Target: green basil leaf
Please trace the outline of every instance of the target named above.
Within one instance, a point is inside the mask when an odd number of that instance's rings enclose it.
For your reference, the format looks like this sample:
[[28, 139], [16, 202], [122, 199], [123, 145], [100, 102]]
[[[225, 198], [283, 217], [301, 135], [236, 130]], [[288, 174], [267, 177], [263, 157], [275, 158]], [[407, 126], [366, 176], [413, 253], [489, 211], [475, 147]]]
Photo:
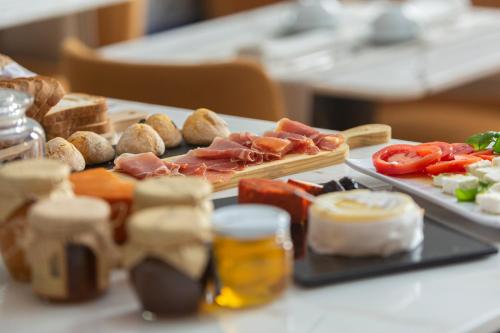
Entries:
[[498, 134], [498, 132], [490, 131], [482, 133], [476, 134], [470, 137], [467, 141], [467, 143], [473, 146], [475, 150], [482, 150], [487, 149], [490, 145], [490, 144], [494, 142]]
[[499, 136], [496, 140], [496, 142], [493, 147], [494, 154], [495, 153], [500, 154], [500, 138]]

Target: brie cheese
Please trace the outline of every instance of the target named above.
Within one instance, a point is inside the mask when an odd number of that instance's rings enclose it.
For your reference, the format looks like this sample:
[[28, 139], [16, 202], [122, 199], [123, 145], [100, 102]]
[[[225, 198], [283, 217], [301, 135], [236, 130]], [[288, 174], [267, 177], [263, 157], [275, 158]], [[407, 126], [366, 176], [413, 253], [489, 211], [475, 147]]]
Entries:
[[366, 190], [355, 190], [353, 191], [331, 193], [319, 196], [309, 210], [309, 225], [308, 240], [310, 245], [315, 252], [323, 254], [334, 254], [350, 256], [360, 256], [375, 255], [386, 256], [399, 252], [411, 250], [418, 246], [423, 240], [423, 210], [407, 195], [394, 192], [374, 192]]

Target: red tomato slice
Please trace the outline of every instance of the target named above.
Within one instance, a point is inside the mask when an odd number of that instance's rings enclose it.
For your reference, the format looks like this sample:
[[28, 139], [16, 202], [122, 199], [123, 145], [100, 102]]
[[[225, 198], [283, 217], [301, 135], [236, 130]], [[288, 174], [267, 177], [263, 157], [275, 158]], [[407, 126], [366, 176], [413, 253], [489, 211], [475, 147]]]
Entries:
[[441, 157], [441, 150], [439, 147], [432, 145], [416, 145], [398, 144], [385, 147], [374, 154], [372, 160], [375, 167], [378, 172], [388, 175], [401, 175], [422, 172], [429, 165], [440, 161]]
[[466, 172], [466, 166], [481, 160], [481, 158], [475, 156], [467, 155], [457, 155], [453, 161], [444, 161], [433, 164], [426, 167], [425, 170], [428, 174], [433, 175], [437, 175], [443, 173], [461, 173]]
[[436, 141], [434, 142], [429, 142], [421, 144], [421, 146], [436, 146], [440, 148], [441, 150], [442, 155], [441, 157], [441, 161], [449, 161], [454, 159], [453, 147], [451, 144], [444, 142]]
[[492, 161], [494, 157], [497, 157], [494, 155], [473, 155], [476, 156], [484, 160], [487, 160]]
[[454, 155], [460, 155], [469, 154], [474, 152], [474, 148], [470, 145], [466, 143], [453, 143], [451, 144], [452, 146]]
[[484, 160], [488, 160], [492, 161], [495, 156], [492, 149], [486, 149], [488, 150], [477, 151], [470, 154], [468, 155], [472, 156], [476, 156], [479, 157]]
[[489, 155], [493, 155], [493, 151], [491, 149], [487, 149], [487, 150], [476, 151], [472, 153], [471, 153], [468, 155], [476, 156]]

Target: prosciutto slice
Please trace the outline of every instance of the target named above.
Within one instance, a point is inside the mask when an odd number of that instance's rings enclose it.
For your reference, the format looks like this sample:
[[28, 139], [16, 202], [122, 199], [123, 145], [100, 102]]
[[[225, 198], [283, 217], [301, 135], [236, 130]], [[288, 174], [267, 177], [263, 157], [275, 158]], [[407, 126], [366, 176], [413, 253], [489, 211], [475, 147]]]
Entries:
[[320, 152], [320, 150], [311, 138], [298, 134], [287, 132], [282, 131], [280, 132], [266, 132], [263, 136], [269, 137], [273, 137], [290, 140], [291, 146], [289, 147], [288, 152], [289, 153], [305, 154], [314, 155]]
[[334, 150], [344, 142], [344, 137], [339, 134], [328, 134], [322, 133], [315, 129], [311, 127], [296, 121], [293, 121], [287, 118], [284, 118], [279, 121], [277, 125], [276, 132], [285, 132], [299, 134], [312, 139], [315, 144], [319, 149], [324, 150], [330, 151]]
[[166, 163], [152, 153], [135, 154], [123, 154], [114, 160], [116, 170], [123, 172], [137, 179], [143, 179], [149, 177], [154, 177], [170, 175], [179, 175], [179, 169], [178, 165], [171, 163]]
[[229, 137], [229, 141], [230, 140], [248, 148], [251, 148], [252, 144], [255, 139], [259, 138], [259, 136], [249, 132], [243, 132], [239, 133], [231, 133]]
[[276, 160], [280, 159], [289, 152], [292, 147], [292, 144], [290, 140], [273, 137], [258, 137], [253, 140], [251, 148], [264, 154], [264, 161]]
[[206, 148], [200, 148], [193, 150], [190, 154], [195, 157], [202, 159], [217, 160], [224, 159], [228, 159], [232, 162], [241, 162], [245, 164], [253, 164], [261, 162], [263, 158], [261, 152], [250, 149], [236, 142], [223, 138], [216, 138], [210, 146]]

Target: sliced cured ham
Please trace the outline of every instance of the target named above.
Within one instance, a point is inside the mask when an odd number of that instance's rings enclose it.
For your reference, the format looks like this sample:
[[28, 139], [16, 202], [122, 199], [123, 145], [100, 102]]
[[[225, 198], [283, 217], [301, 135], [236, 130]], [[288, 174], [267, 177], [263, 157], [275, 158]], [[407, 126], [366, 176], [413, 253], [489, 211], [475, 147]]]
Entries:
[[218, 160], [219, 159], [228, 159], [234, 162], [241, 162], [245, 164], [252, 164], [262, 162], [262, 153], [248, 148], [238, 143], [225, 138], [216, 138], [210, 146], [206, 148], [200, 148], [193, 150], [190, 154], [195, 157], [202, 159]]
[[307, 154], [314, 155], [320, 152], [320, 150], [311, 138], [295, 133], [285, 132], [266, 132], [263, 136], [270, 137], [274, 137], [289, 140], [291, 143], [288, 153]]
[[143, 179], [149, 177], [163, 176], [172, 174], [171, 169], [159, 158], [155, 154], [148, 152], [149, 153], [135, 154], [123, 154], [114, 160], [116, 169], [138, 179]]
[[273, 137], [259, 137], [254, 139], [251, 148], [264, 154], [264, 160], [267, 161], [280, 159], [289, 152], [292, 147], [292, 144], [290, 140]]
[[259, 136], [249, 132], [242, 132], [238, 133], [231, 133], [229, 137], [229, 141], [230, 140], [248, 148], [252, 146], [253, 141], [257, 138], [259, 138]]
[[324, 150], [330, 151], [334, 150], [344, 142], [344, 137], [340, 134], [328, 134], [322, 133], [315, 129], [311, 127], [296, 121], [293, 121], [287, 118], [284, 118], [279, 121], [277, 125], [276, 132], [285, 132], [297, 134], [305, 136], [313, 140], [315, 144], [319, 149]]
[[319, 131], [309, 126], [299, 122], [291, 120], [287, 118], [283, 118], [277, 122], [276, 132], [286, 132], [293, 133], [301, 135], [308, 137], [312, 137], [314, 135], [319, 133]]
[[312, 138], [315, 143], [321, 150], [332, 151], [339, 147], [339, 146], [345, 142], [345, 141], [344, 137], [340, 134], [327, 134], [319, 133], [313, 137]]

